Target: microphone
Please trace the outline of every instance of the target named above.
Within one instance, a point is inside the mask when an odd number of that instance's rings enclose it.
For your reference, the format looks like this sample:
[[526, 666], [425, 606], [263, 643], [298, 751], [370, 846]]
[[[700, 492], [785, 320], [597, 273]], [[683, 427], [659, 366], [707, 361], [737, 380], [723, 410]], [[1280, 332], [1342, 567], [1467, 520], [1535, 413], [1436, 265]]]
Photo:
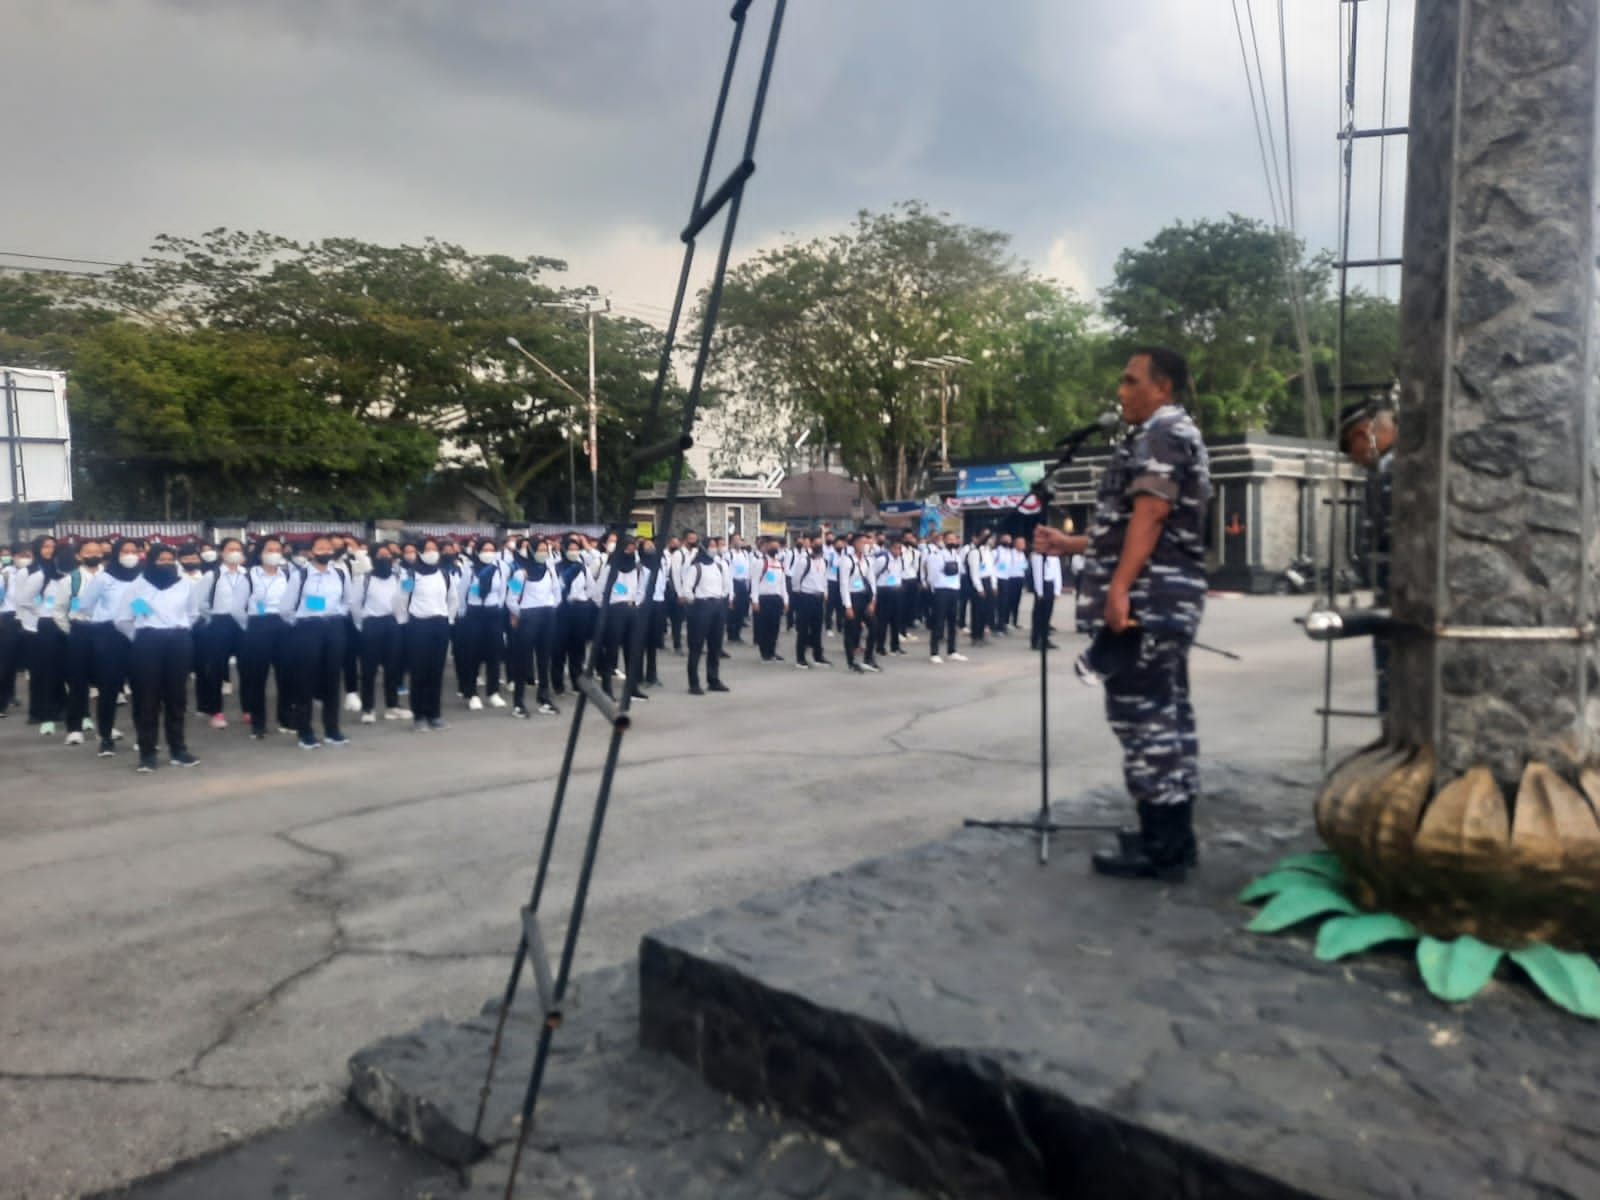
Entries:
[[1056, 443], [1056, 449], [1076, 447], [1097, 433], [1110, 431], [1116, 428], [1120, 421], [1119, 415], [1113, 412], [1107, 412], [1102, 414], [1093, 422], [1070, 432]]

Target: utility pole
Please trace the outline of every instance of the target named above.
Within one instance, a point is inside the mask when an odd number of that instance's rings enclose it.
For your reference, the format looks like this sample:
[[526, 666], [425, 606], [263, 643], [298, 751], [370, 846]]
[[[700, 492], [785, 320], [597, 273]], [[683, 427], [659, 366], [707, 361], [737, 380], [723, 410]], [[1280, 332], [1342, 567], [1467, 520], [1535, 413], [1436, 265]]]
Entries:
[[953, 368], [972, 364], [970, 359], [957, 355], [951, 354], [910, 361], [910, 365], [938, 370], [939, 375], [940, 427], [940, 468], [947, 471], [950, 467], [948, 449], [949, 405], [953, 387], [955, 396], [959, 397], [959, 383], [952, 385], [949, 381], [949, 372]]
[[588, 339], [589, 388], [587, 400], [588, 420], [587, 448], [591, 475], [591, 524], [600, 525], [600, 514], [598, 498], [598, 406], [596, 360], [596, 316], [601, 312], [610, 312], [611, 304], [609, 298], [586, 297], [582, 300], [565, 300], [541, 303], [540, 307], [567, 309], [585, 314]]

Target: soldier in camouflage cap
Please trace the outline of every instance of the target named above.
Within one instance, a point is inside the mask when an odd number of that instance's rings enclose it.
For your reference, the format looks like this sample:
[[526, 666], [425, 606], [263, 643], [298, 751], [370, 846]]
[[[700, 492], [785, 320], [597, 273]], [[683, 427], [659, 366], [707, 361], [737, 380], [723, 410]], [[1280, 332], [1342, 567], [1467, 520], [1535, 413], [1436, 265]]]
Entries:
[[1191, 811], [1198, 791], [1198, 740], [1188, 686], [1188, 655], [1200, 621], [1205, 601], [1204, 524], [1211, 496], [1208, 455], [1197, 427], [1178, 401], [1188, 390], [1190, 372], [1181, 354], [1155, 347], [1132, 355], [1122, 377], [1118, 396], [1129, 433], [1115, 449], [1099, 486], [1095, 516], [1086, 536], [1075, 537], [1042, 527], [1034, 547], [1043, 553], [1087, 555], [1078, 588], [1078, 627], [1104, 645], [1116, 641], [1121, 652], [1096, 656], [1118, 666], [1105, 680], [1107, 718], [1123, 749], [1125, 783], [1138, 807], [1140, 830], [1123, 836], [1119, 850], [1094, 855], [1095, 870], [1113, 876], [1180, 881], [1196, 860]]

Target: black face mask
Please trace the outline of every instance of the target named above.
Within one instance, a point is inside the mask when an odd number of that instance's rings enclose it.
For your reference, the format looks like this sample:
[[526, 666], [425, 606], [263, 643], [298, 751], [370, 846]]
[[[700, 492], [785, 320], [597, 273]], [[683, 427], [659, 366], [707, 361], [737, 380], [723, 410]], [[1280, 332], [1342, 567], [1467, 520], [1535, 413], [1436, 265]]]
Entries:
[[391, 576], [393, 572], [393, 564], [391, 560], [385, 557], [374, 560], [373, 567], [373, 574], [379, 578], [387, 578]]
[[92, 568], [98, 567], [102, 561], [101, 556], [90, 556], [84, 557], [79, 560], [82, 566]]
[[156, 587], [164, 590], [177, 582], [179, 576], [177, 564], [166, 563], [162, 564], [152, 564], [147, 567], [145, 573], [148, 580]]
[[619, 552], [614, 555], [613, 560], [619, 573], [627, 573], [636, 569], [637, 563], [635, 554], [630, 552]]
[[456, 553], [441, 553], [440, 562], [440, 566], [444, 568], [450, 568], [455, 565], [458, 557]]
[[328, 565], [333, 559], [334, 555], [331, 553], [319, 553], [313, 555], [313, 561], [320, 565]]

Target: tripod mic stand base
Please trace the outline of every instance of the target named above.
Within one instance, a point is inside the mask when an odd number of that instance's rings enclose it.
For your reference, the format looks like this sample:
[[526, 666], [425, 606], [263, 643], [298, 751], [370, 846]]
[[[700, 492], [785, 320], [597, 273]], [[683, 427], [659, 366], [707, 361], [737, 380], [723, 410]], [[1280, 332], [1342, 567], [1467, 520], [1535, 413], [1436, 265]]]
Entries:
[[1093, 823], [1065, 823], [1053, 821], [1046, 810], [1038, 814], [1032, 820], [1016, 820], [1002, 821], [968, 818], [963, 821], [963, 827], [1007, 831], [1017, 831], [1035, 834], [1038, 838], [1039, 864], [1046, 865], [1049, 860], [1049, 838], [1052, 833], [1105, 833], [1114, 834], [1120, 832], [1122, 826]]

